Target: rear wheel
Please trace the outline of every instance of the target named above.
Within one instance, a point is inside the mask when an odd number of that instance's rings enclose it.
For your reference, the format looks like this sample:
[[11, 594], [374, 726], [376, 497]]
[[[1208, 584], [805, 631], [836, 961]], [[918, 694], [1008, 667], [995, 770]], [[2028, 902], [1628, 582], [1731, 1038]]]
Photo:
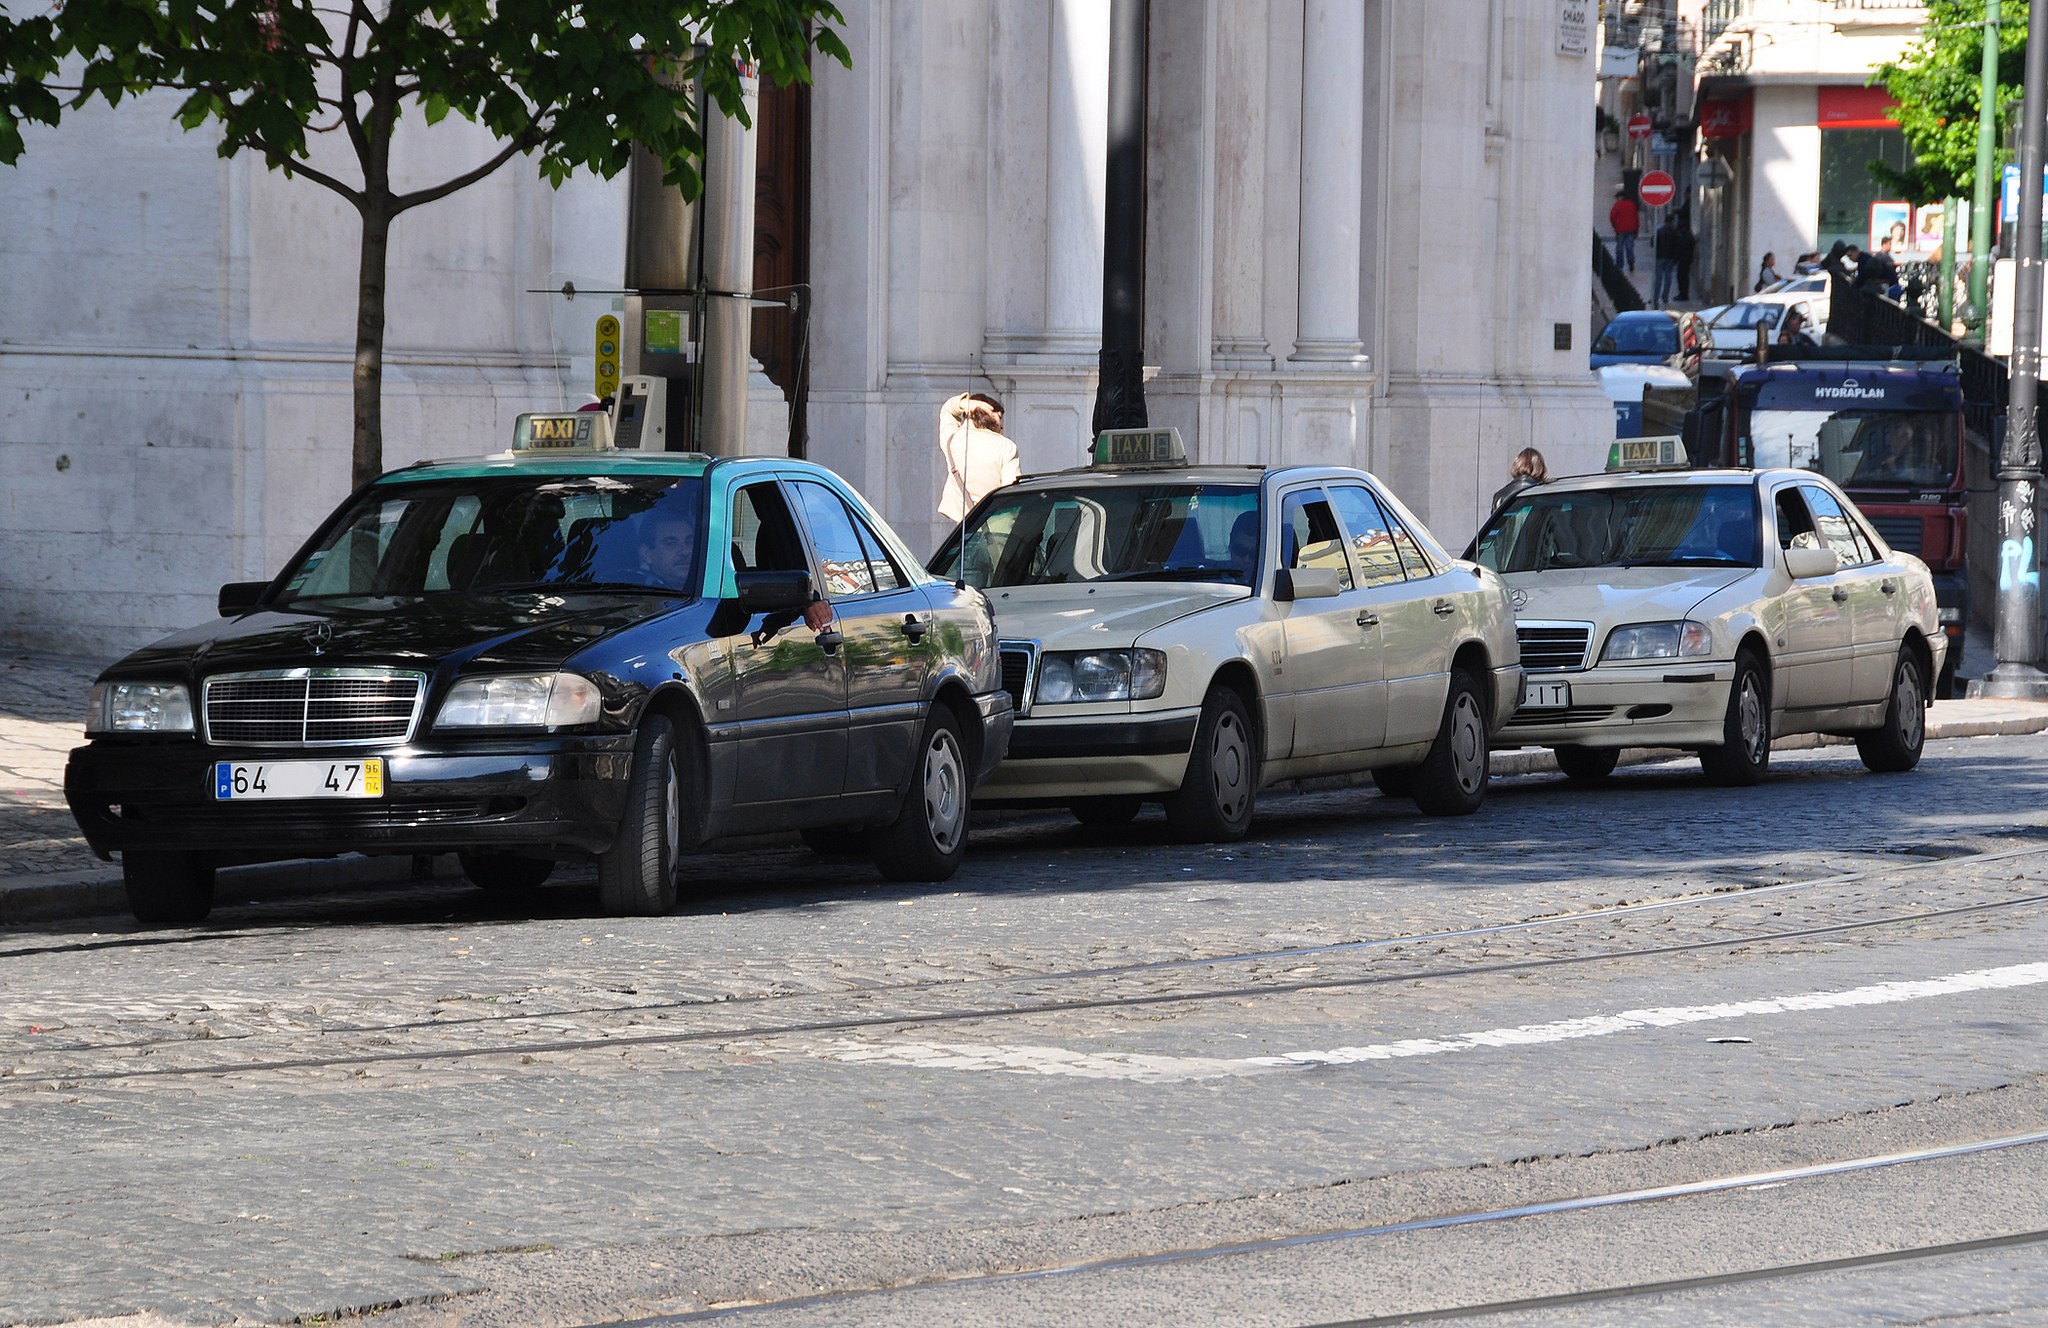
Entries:
[[214, 898], [215, 869], [201, 863], [196, 854], [174, 851], [130, 851], [122, 852], [123, 879], [130, 910], [137, 920], [150, 926], [171, 926], [197, 924], [209, 914]]
[[1250, 718], [1244, 700], [1229, 687], [1213, 686], [1204, 702], [1183, 784], [1165, 802], [1172, 836], [1183, 842], [1233, 842], [1248, 834], [1256, 802], [1258, 760]]
[[1127, 825], [1137, 817], [1144, 802], [1140, 797], [1117, 795], [1079, 799], [1069, 805], [1070, 811], [1082, 825], [1097, 828], [1115, 828]]
[[1910, 648], [1902, 646], [1894, 670], [1893, 683], [1883, 723], [1879, 729], [1856, 735], [1858, 754], [1869, 769], [1878, 772], [1902, 772], [1912, 769], [1920, 759], [1925, 737], [1925, 683], [1920, 661]]
[[1768, 770], [1771, 743], [1769, 677], [1752, 652], [1745, 650], [1738, 654], [1724, 722], [1724, 741], [1720, 746], [1701, 749], [1700, 758], [1705, 775], [1713, 784], [1730, 787], [1749, 786], [1762, 781]]
[[1477, 810], [1483, 801], [1490, 773], [1485, 711], [1478, 683], [1461, 667], [1452, 671], [1445, 709], [1437, 736], [1426, 758], [1414, 768], [1412, 796], [1420, 809], [1429, 815], [1465, 815]]
[[672, 720], [657, 713], [647, 715], [636, 743], [624, 814], [612, 847], [597, 858], [600, 904], [605, 913], [616, 916], [660, 916], [673, 910], [677, 899], [675, 869], [681, 846], [683, 780], [677, 759], [677, 734]]
[[479, 852], [463, 852], [458, 854], [458, 859], [465, 876], [478, 887], [495, 895], [517, 896], [530, 893], [544, 884], [554, 872], [555, 864], [552, 860], [507, 853]]
[[897, 881], [944, 881], [955, 873], [966, 852], [971, 788], [958, 719], [944, 704], [935, 705], [925, 726], [914, 782], [895, 820], [873, 832], [868, 841], [875, 863], [886, 878]]
[[1553, 749], [1560, 770], [1569, 778], [1575, 781], [1598, 781], [1609, 777], [1618, 764], [1619, 749], [1590, 747], [1579, 745], [1564, 745]]

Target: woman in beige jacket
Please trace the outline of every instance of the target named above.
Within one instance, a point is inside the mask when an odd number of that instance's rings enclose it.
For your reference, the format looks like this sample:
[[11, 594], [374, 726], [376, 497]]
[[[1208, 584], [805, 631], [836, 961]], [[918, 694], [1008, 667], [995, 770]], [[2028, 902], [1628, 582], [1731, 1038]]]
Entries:
[[1020, 470], [1016, 445], [1002, 433], [1003, 409], [994, 398], [981, 394], [962, 393], [947, 400], [941, 409], [939, 446], [947, 474], [938, 510], [943, 518], [957, 524], [985, 494], [1018, 481]]

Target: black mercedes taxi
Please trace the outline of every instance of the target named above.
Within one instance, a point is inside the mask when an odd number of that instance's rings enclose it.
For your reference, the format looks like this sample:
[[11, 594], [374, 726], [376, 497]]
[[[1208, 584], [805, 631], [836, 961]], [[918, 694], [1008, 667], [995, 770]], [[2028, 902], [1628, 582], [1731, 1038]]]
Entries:
[[856, 833], [890, 879], [948, 879], [966, 851], [970, 793], [1003, 756], [1012, 726], [988, 604], [979, 591], [932, 577], [857, 492], [827, 469], [797, 460], [630, 452], [603, 445], [603, 432], [522, 415], [511, 452], [478, 459], [422, 463], [383, 475], [348, 498], [273, 581], [222, 586], [218, 619], [140, 649], [106, 670], [91, 690], [86, 743], [69, 756], [66, 798], [91, 847], [104, 859], [119, 853], [131, 910], [145, 924], [194, 923], [210, 911], [217, 866], [341, 854], [458, 854], [465, 873], [486, 890], [517, 892], [540, 886], [561, 861], [594, 860], [605, 912], [659, 915], [675, 906], [677, 855], [720, 836], [787, 829]]

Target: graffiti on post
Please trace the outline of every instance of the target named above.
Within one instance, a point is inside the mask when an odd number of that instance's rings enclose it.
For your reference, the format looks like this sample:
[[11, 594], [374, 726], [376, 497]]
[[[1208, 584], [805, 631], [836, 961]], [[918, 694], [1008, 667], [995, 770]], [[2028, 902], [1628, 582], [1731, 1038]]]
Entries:
[[2030, 536], [2020, 540], [2007, 539], [2003, 541], [2000, 552], [1999, 588], [2002, 593], [2013, 588], [2016, 576], [2019, 582], [2034, 588], [2038, 593], [2039, 571], [2035, 565], [2033, 540]]

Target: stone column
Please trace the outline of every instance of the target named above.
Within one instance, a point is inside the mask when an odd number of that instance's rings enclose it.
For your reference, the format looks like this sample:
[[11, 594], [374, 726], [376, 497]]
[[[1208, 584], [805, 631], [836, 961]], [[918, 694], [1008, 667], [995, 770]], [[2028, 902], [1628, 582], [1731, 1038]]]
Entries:
[[1303, 68], [1299, 312], [1293, 361], [1325, 363], [1362, 361], [1360, 270], [1362, 246], [1364, 89], [1361, 71], [1365, 57], [1365, 7], [1357, 0], [1307, 0], [1303, 41]]

